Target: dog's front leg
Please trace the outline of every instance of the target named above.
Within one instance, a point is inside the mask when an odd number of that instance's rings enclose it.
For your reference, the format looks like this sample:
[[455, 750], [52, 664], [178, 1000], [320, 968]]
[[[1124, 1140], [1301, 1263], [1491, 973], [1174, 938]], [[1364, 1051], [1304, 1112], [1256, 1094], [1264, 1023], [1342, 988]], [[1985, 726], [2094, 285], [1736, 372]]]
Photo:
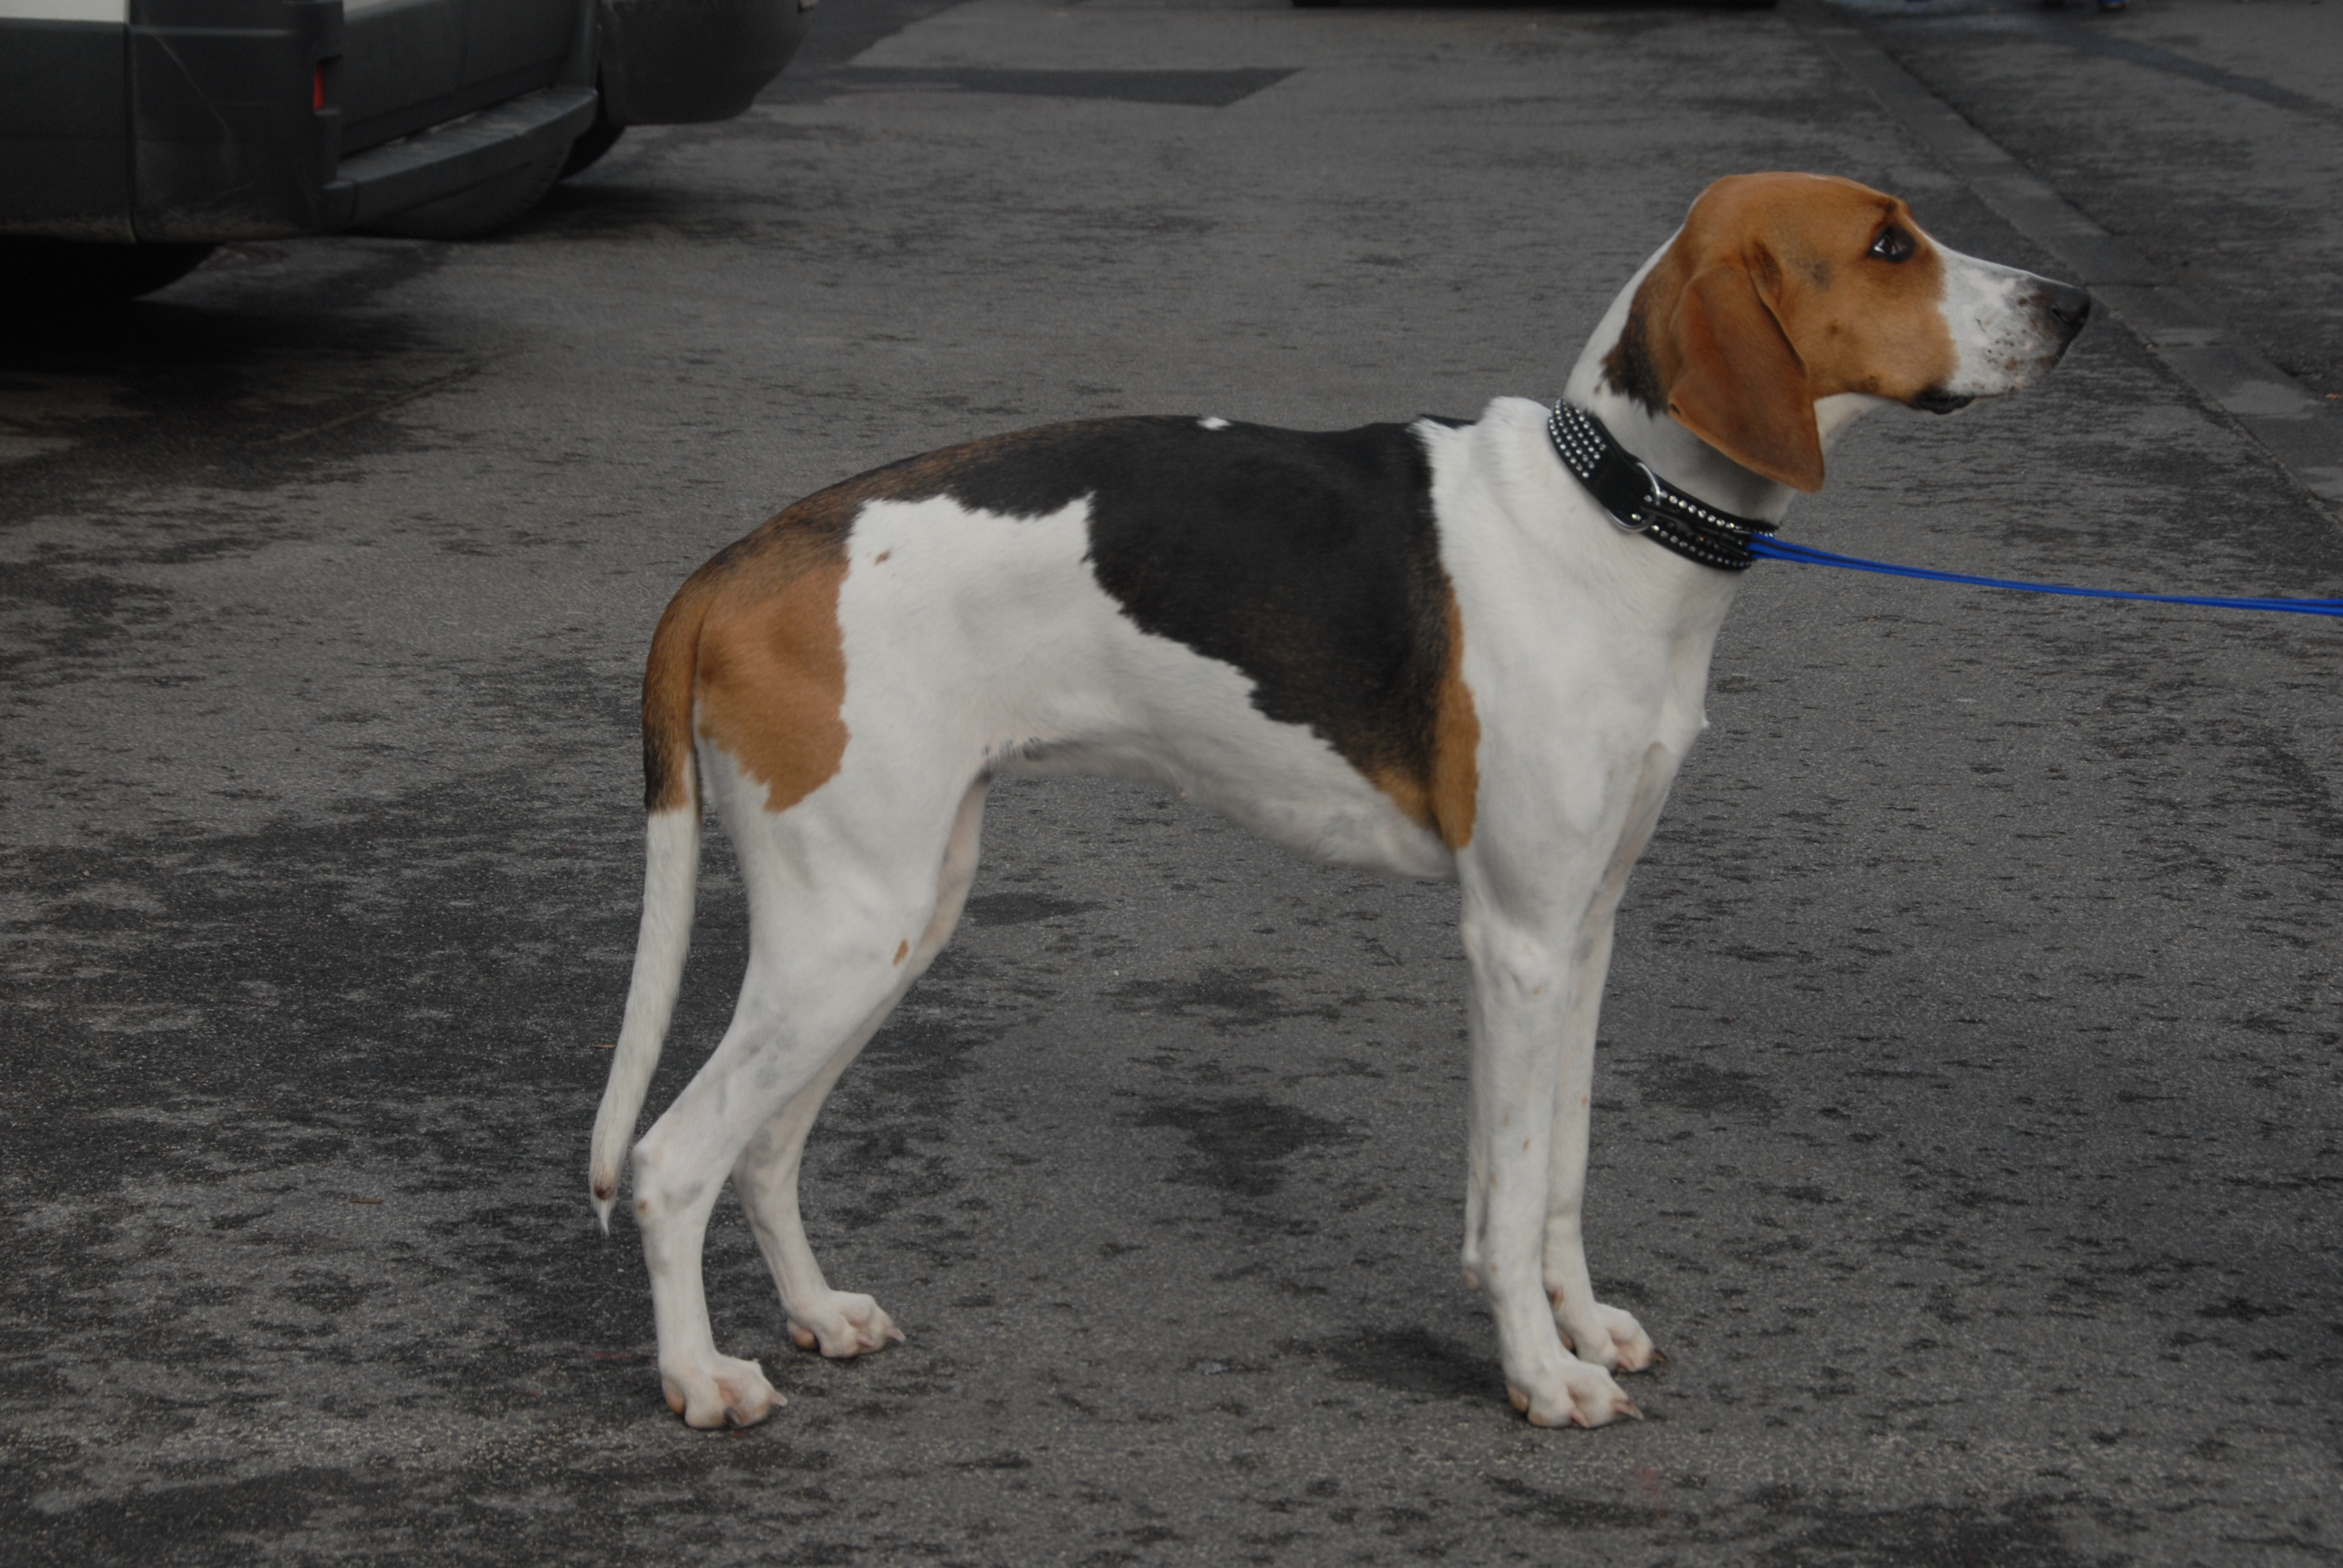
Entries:
[[[1564, 1346], [1546, 1287], [1544, 1256], [1559, 1093], [1585, 1076], [1567, 1070], [1564, 1056], [1580, 966], [1575, 948], [1590, 899], [1575, 900], [1568, 919], [1522, 919], [1467, 871], [1463, 936], [1472, 970], [1471, 1167], [1465, 1263], [1491, 1302], [1509, 1395], [1534, 1424], [1596, 1426], [1638, 1412], [1604, 1367], [1581, 1360]], [[1578, 879], [1582, 889], [1597, 880], [1591, 875]]]
[[1591, 1093], [1600, 1002], [1611, 946], [1614, 899], [1598, 904], [1574, 969], [1556, 1084], [1548, 1201], [1543, 1251], [1543, 1281], [1564, 1342], [1583, 1360], [1615, 1372], [1640, 1372], [1660, 1358], [1649, 1336], [1631, 1312], [1596, 1302], [1584, 1248], [1582, 1213], [1590, 1141]]
[[1656, 744], [1646, 754], [1627, 823], [1586, 915], [1575, 949], [1555, 1095], [1549, 1195], [1544, 1249], [1544, 1282], [1564, 1341], [1580, 1359], [1615, 1372], [1641, 1372], [1660, 1358], [1647, 1333], [1632, 1314], [1595, 1301], [1584, 1247], [1582, 1215], [1590, 1141], [1591, 1093], [1601, 1006], [1612, 949], [1616, 912], [1634, 862], [1650, 841], [1674, 774], [1675, 759]]

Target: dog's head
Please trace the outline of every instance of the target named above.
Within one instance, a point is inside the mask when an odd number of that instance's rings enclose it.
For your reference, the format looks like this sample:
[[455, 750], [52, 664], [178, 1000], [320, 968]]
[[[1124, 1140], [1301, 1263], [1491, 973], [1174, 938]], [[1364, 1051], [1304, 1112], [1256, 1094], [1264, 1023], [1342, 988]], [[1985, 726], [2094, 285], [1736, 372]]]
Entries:
[[1697, 198], [1680, 231], [1643, 277], [1620, 338], [1603, 363], [1604, 381], [1656, 413], [1665, 412], [1735, 461], [1777, 482], [1811, 492], [1824, 481], [1823, 434], [1815, 405], [1842, 395], [1892, 401], [1940, 413], [2022, 387], [2055, 365], [2084, 325], [2090, 301], [2083, 289], [1963, 255], [1933, 242], [1900, 199], [1841, 178], [1798, 174], [1754, 174], [1718, 180]]

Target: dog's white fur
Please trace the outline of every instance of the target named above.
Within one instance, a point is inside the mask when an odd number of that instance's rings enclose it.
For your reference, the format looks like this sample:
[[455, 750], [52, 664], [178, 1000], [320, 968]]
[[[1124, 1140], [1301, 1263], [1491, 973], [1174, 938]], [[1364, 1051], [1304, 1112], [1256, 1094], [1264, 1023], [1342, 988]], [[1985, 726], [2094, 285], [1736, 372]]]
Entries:
[[[1454, 852], [1308, 729], [1265, 719], [1239, 670], [1139, 629], [1085, 563], [1085, 503], [1043, 518], [1002, 518], [950, 499], [867, 500], [855, 516], [837, 612], [846, 660], [845, 750], [835, 775], [786, 809], [703, 731], [696, 774], [735, 840], [751, 915], [751, 956], [730, 1029], [689, 1087], [633, 1149], [634, 1190], [658, 1322], [659, 1365], [669, 1402], [693, 1426], [757, 1422], [782, 1402], [756, 1362], [720, 1356], [711, 1338], [699, 1271], [703, 1227], [728, 1174], [748, 1212], [799, 1344], [840, 1357], [879, 1349], [901, 1334], [871, 1297], [830, 1288], [799, 1225], [796, 1183], [805, 1136], [830, 1087], [950, 937], [973, 877], [986, 779], [998, 775], [1085, 769], [1161, 780], [1283, 842], [1327, 859], [1460, 881], [1471, 982], [1470, 1167], [1463, 1260], [1469, 1282], [1490, 1297], [1508, 1392], [1534, 1422], [1599, 1425], [1637, 1411], [1613, 1376], [1650, 1365], [1654, 1347], [1634, 1316], [1594, 1300], [1580, 1236], [1594, 1049], [1614, 910], [1703, 715], [1709, 653], [1740, 578], [1692, 563], [1617, 528], [1555, 458], [1538, 403], [1501, 397], [1471, 427], [1418, 426], [1430, 457], [1439, 542], [1463, 630], [1463, 678], [1480, 721], [1474, 827]], [[700, 819], [697, 800], [651, 815], [643, 921], [623, 1031], [594, 1139], [592, 1175], [603, 1220], [675, 1000], [689, 936]], [[1730, 512], [1778, 519], [1792, 492], [1618, 387], [1606, 366], [1662, 249], [1617, 297], [1571, 375], [1565, 392], [1665, 479]], [[2045, 318], [2045, 280], [1935, 247], [1943, 281], [1937, 308], [1957, 363], [1936, 388], [1965, 398], [2012, 391], [2054, 363], [2074, 330]], [[1825, 444], [1880, 396], [1832, 390], [1815, 402], [1815, 427]]]

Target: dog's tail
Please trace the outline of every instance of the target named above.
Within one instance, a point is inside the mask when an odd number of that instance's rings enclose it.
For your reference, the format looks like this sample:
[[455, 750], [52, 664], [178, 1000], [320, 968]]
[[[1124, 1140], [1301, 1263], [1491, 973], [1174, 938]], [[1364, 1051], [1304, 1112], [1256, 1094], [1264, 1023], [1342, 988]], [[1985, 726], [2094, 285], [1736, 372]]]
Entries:
[[701, 805], [692, 737], [694, 690], [702, 606], [691, 584], [669, 607], [655, 634], [644, 678], [642, 723], [648, 840], [643, 905], [634, 967], [619, 1036], [592, 1136], [589, 1179], [593, 1204], [606, 1234], [623, 1165], [677, 1000], [689, 947], [695, 904], [701, 826]]

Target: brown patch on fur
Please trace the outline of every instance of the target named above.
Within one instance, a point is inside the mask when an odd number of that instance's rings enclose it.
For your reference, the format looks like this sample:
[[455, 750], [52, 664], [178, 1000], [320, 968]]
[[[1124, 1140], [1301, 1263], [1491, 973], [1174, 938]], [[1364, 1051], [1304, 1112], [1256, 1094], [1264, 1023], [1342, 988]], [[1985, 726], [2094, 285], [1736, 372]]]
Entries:
[[837, 616], [839, 592], [847, 572], [844, 560], [811, 531], [784, 535], [712, 586], [699, 639], [695, 687], [699, 734], [766, 787], [765, 809], [778, 813], [797, 803], [838, 772], [849, 736], [841, 713], [846, 687], [845, 650]]
[[1403, 761], [1387, 761], [1363, 770], [1413, 820], [1436, 834], [1451, 851], [1462, 849], [1472, 838], [1476, 814], [1478, 720], [1471, 691], [1462, 678], [1463, 628], [1452, 585], [1442, 582], [1443, 621], [1428, 630], [1443, 650], [1429, 719], [1429, 732]]
[[[1625, 330], [1604, 363], [1609, 383], [1654, 410], [1662, 407], [1726, 456], [1778, 482], [1812, 491], [1824, 481], [1824, 462], [1813, 404], [1850, 391], [1908, 402], [1952, 375], [1958, 357], [1942, 312], [1943, 259], [1901, 200], [1848, 180], [1805, 175], [1759, 174], [1720, 179], [1695, 201], [1683, 229], [1638, 288]], [[1899, 264], [1870, 256], [1869, 246], [1891, 223], [1913, 236], [1915, 251]]]
[[849, 736], [841, 716], [846, 671], [836, 604], [848, 568], [847, 544], [856, 515], [871, 499], [920, 500], [943, 494], [964, 469], [1015, 447], [1077, 427], [1060, 426], [991, 437], [911, 457], [863, 474], [799, 501], [710, 559], [677, 593], [659, 622], [645, 672], [643, 719], [647, 810], [671, 810], [694, 799], [687, 769], [696, 709], [699, 733], [767, 787], [767, 809], [784, 811], [837, 773]]
[[903, 962], [910, 949], [907, 939], [899, 943], [899, 949], [892, 960], [892, 964], [900, 966]]
[[646, 813], [661, 813], [697, 804], [691, 769], [691, 728], [693, 674], [702, 604], [689, 582], [666, 608], [655, 631], [642, 684], [642, 747]]
[[1442, 840], [1453, 852], [1470, 842], [1475, 823], [1478, 782], [1477, 756], [1480, 729], [1472, 692], [1462, 677], [1464, 631], [1452, 587], [1447, 596], [1448, 656], [1441, 687], [1436, 719], [1430, 806]]

